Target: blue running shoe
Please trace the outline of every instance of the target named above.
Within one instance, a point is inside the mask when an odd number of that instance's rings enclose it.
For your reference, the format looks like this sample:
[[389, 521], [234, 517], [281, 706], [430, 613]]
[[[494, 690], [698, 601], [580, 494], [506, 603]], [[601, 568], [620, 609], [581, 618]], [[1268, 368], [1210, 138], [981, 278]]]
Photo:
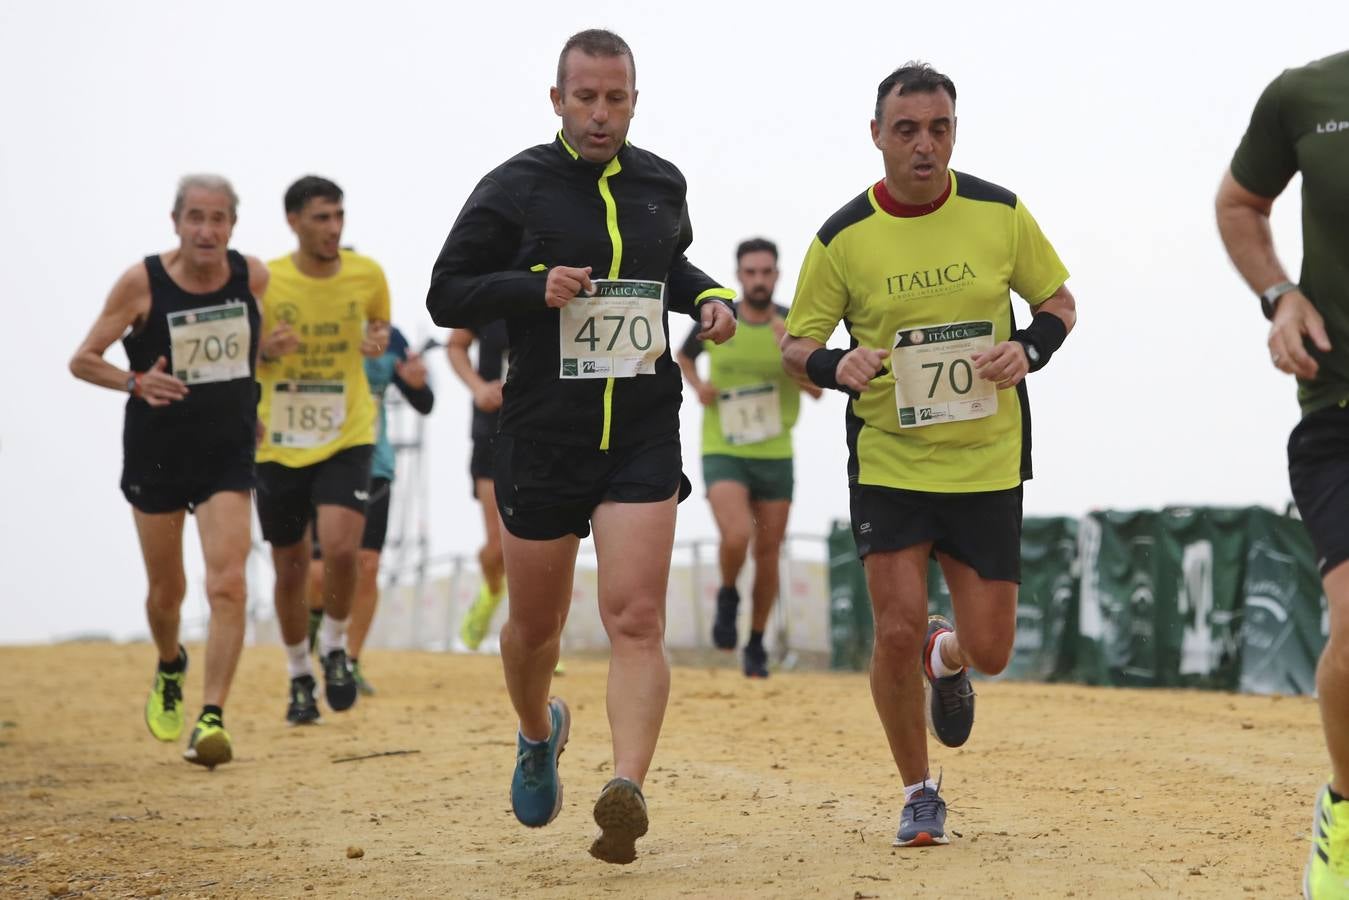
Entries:
[[942, 677], [935, 676], [930, 664], [932, 649], [938, 636], [953, 630], [950, 622], [942, 616], [934, 615], [929, 618], [929, 626], [923, 648], [922, 666], [927, 680], [927, 722], [930, 733], [945, 746], [953, 748], [963, 745], [968, 739], [974, 722], [975, 694], [966, 668], [953, 675]]
[[939, 795], [940, 783], [937, 788], [924, 787], [913, 794], [905, 804], [901, 815], [899, 827], [893, 846], [902, 847], [943, 845], [950, 842], [945, 833], [946, 803]]
[[533, 742], [518, 734], [518, 755], [511, 787], [511, 805], [516, 818], [526, 827], [544, 827], [555, 819], [562, 806], [563, 792], [558, 770], [558, 760], [568, 740], [570, 713], [564, 701], [554, 696], [549, 702], [551, 733], [547, 741]]

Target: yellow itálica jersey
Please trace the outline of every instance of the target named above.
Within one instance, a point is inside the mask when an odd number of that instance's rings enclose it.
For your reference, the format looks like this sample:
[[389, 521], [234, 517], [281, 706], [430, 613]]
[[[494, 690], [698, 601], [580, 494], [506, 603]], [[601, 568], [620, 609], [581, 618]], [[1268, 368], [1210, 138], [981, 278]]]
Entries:
[[1008, 340], [1015, 328], [1010, 291], [1035, 306], [1050, 297], [1067, 280], [1068, 272], [1024, 205], [1009, 190], [952, 170], [950, 195], [932, 211], [904, 210], [874, 185], [832, 216], [813, 239], [803, 263], [787, 325], [789, 334], [825, 343], [843, 320], [856, 346], [887, 350], [892, 356], [864, 394], [848, 404], [849, 483], [931, 492], [956, 493], [1011, 489], [1031, 477], [1029, 407], [1024, 383], [1004, 391], [972, 374], [971, 354]]
[[367, 323], [391, 319], [389, 290], [383, 271], [375, 261], [351, 251], [342, 250], [340, 272], [328, 278], [313, 278], [300, 272], [289, 255], [269, 261], [270, 281], [262, 303], [262, 335], [266, 335], [282, 321], [288, 322], [299, 338], [299, 348], [275, 361], [258, 365], [257, 374], [261, 389], [258, 413], [264, 434], [256, 456], [258, 462], [276, 462], [296, 469], [317, 464], [350, 447], [374, 443], [377, 411], [366, 377], [361, 347]]

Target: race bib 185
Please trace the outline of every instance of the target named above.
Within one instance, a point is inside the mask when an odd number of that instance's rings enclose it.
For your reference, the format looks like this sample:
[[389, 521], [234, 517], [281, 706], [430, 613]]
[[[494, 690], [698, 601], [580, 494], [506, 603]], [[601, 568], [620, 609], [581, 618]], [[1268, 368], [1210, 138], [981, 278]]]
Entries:
[[220, 305], [167, 314], [171, 343], [172, 371], [178, 379], [189, 385], [251, 377], [249, 361], [251, 329], [246, 307], [243, 303], [233, 302]]
[[559, 350], [560, 354], [559, 377], [563, 379], [594, 378], [624, 378], [654, 373], [656, 360], [667, 350], [663, 324], [663, 282], [616, 279], [593, 281], [595, 295], [587, 297], [578, 295], [560, 310]]
[[283, 381], [275, 384], [272, 395], [270, 426], [272, 444], [287, 447], [315, 447], [324, 445], [337, 437], [345, 420], [345, 384], [340, 381]]
[[917, 427], [981, 418], [993, 415], [997, 410], [996, 384], [976, 377], [971, 356], [994, 347], [994, 327], [991, 321], [973, 321], [903, 329], [897, 333], [891, 361], [899, 423], [902, 428]]

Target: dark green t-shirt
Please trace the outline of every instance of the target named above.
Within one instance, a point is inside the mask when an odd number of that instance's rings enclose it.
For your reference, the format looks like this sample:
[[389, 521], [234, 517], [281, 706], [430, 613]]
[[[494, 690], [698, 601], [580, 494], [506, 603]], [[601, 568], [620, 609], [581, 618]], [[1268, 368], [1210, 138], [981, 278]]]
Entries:
[[1265, 90], [1256, 104], [1249, 126], [1231, 163], [1234, 179], [1249, 191], [1264, 197], [1277, 197], [1297, 171], [1302, 173], [1303, 258], [1299, 286], [1325, 320], [1332, 351], [1326, 355], [1307, 346], [1319, 362], [1319, 373], [1313, 381], [1299, 380], [1299, 400], [1304, 414], [1349, 399], [1349, 51], [1283, 72]]

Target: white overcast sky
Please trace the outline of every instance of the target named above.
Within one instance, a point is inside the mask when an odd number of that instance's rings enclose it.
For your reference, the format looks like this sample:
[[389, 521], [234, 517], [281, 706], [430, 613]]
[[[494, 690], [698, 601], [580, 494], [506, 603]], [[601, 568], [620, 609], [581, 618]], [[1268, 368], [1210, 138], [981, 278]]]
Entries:
[[[305, 172], [331, 176], [347, 190], [347, 241], [385, 266], [397, 322], [412, 339], [436, 333], [423, 308], [430, 267], [462, 202], [481, 175], [525, 146], [549, 140], [558, 125], [547, 98], [561, 41], [583, 27], [612, 27], [635, 48], [640, 96], [630, 140], [676, 162], [687, 176], [695, 236], [690, 258], [732, 285], [735, 243], [757, 233], [776, 239], [783, 253], [779, 300], [789, 301], [804, 248], [826, 217], [882, 174], [867, 131], [877, 82], [900, 62], [922, 57], [955, 79], [960, 127], [953, 165], [1015, 190], [1030, 207], [1070, 270], [1081, 323], [1051, 367], [1031, 378], [1037, 475], [1025, 492], [1028, 515], [1186, 503], [1281, 506], [1288, 497], [1283, 446], [1297, 415], [1293, 382], [1268, 366], [1258, 305], [1228, 264], [1213, 225], [1212, 195], [1261, 89], [1278, 73], [1349, 45], [1349, 4], [1334, 2], [1192, 4], [968, 3], [539, 3], [71, 3], [0, 3], [0, 288], [8, 338], [0, 363], [0, 643], [34, 641], [79, 631], [143, 632], [144, 578], [128, 508], [117, 489], [123, 397], [73, 380], [65, 366], [119, 273], [142, 256], [175, 245], [169, 215], [176, 178], [187, 171], [216, 171], [231, 178], [243, 199], [233, 247], [268, 259], [293, 248], [280, 205], [285, 186]], [[432, 549], [469, 552], [479, 544], [479, 516], [466, 497], [467, 397], [439, 356], [432, 365], [439, 397], [429, 432]], [[817, 533], [847, 512], [840, 397], [806, 406], [798, 432], [796, 532]], [[1295, 273], [1300, 251], [1296, 181], [1274, 210], [1278, 250]], [[700, 492], [680, 509], [681, 539], [715, 534]], [[685, 467], [700, 490], [697, 406], [685, 395]], [[194, 533], [188, 531], [189, 574], [201, 571]], [[677, 343], [688, 325], [677, 317], [670, 326]]]

